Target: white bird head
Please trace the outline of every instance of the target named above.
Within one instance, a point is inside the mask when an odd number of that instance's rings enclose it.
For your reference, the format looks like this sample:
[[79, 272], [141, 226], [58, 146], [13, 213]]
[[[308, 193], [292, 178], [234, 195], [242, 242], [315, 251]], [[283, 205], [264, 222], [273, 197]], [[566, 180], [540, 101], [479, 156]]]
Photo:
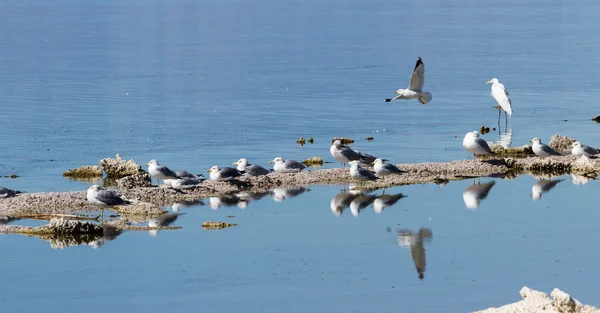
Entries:
[[277, 157], [275, 158], [271, 161], [269, 161], [270, 164], [274, 164], [283, 163], [286, 161], [281, 157]]
[[536, 137], [537, 138], [533, 138], [532, 140], [529, 141], [533, 143], [541, 144], [541, 140], [540, 139]]
[[404, 90], [405, 89], [399, 89], [394, 93], [397, 94], [402, 94]]
[[216, 166], [213, 166], [209, 169], [206, 171], [211, 173], [213, 172], [217, 172], [220, 171], [220, 167], [215, 165]]
[[88, 188], [88, 191], [98, 191], [103, 190], [103, 188], [96, 184], [93, 185]]
[[156, 166], [160, 164], [156, 161], [158, 160], [153, 159], [149, 161], [146, 165], [146, 166], [150, 166], [152, 165]]
[[353, 168], [358, 167], [359, 163], [359, 161], [357, 160], [352, 160], [354, 161], [350, 161], [349, 163]]
[[383, 160], [381, 158], [377, 158], [377, 160], [376, 158], [372, 164], [374, 165], [377, 164], [383, 164]]
[[465, 134], [465, 137], [468, 137], [479, 138], [479, 132], [477, 131], [471, 131], [473, 132], [469, 132]]
[[499, 82], [497, 78], [492, 78], [492, 79], [486, 82], [486, 84], [490, 84], [490, 83], [494, 84], [495, 83], [499, 83]]
[[579, 142], [577, 141], [573, 143], [573, 148], [582, 148], [582, 144]]
[[246, 166], [248, 165], [248, 160], [244, 158], [242, 158], [237, 161], [232, 163], [233, 165], [237, 165]]
[[338, 147], [342, 146], [342, 144], [341, 140], [337, 139], [332, 143], [333, 146]]

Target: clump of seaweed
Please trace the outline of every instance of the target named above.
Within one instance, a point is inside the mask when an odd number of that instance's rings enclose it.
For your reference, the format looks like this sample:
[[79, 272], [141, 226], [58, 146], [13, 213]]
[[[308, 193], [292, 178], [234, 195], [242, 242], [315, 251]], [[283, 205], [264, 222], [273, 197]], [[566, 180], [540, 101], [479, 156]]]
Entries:
[[344, 137], [334, 137], [331, 142], [333, 145], [333, 143], [335, 140], [339, 140], [343, 143], [341, 144], [347, 145], [355, 142], [354, 141], [354, 140], [350, 138]]
[[308, 166], [322, 166], [324, 162], [323, 163], [323, 159], [317, 156], [315, 156], [313, 157], [302, 161], [302, 163]]
[[314, 143], [314, 141], [313, 137], [310, 137], [308, 140], [309, 143], [312, 144]]
[[295, 142], [301, 145], [302, 147], [306, 142], [304, 138], [304, 137], [301, 137]]
[[600, 115], [597, 116], [591, 119], [594, 121], [598, 123], [600, 123]]
[[489, 133], [490, 132], [490, 128], [483, 125], [482, 125], [479, 130], [480, 134], [484, 135], [485, 134]]
[[75, 178], [100, 178], [103, 176], [102, 169], [98, 166], [91, 166], [87, 165], [77, 168], [68, 170], [62, 173], [64, 177]]
[[201, 227], [207, 230], [211, 230], [222, 229], [234, 226], [235, 226], [239, 225], [234, 223], [229, 223], [212, 221], [208, 220], [208, 221], [203, 222]]
[[375, 139], [372, 137], [367, 137], [366, 140], [369, 141], [371, 141]]
[[508, 156], [513, 157], [525, 157], [534, 156], [534, 154], [531, 146], [525, 145], [518, 147], [505, 148], [499, 144], [488, 142], [489, 146], [496, 155], [496, 157], [504, 157]]

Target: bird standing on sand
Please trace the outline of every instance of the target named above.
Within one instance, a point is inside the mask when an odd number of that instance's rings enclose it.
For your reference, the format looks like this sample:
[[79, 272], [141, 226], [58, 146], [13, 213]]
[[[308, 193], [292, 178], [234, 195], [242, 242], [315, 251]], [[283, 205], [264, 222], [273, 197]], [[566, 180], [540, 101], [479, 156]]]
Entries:
[[463, 141], [463, 147], [474, 155], [474, 160], [477, 155], [490, 156], [495, 155], [485, 140], [481, 139], [478, 131], [473, 131], [465, 134]]
[[577, 141], [573, 143], [572, 152], [571, 150], [572, 155], [579, 156], [584, 155], [588, 157], [596, 155], [600, 153], [598, 150], [589, 146], [584, 145]]
[[535, 155], [541, 157], [558, 156], [562, 155], [561, 154], [557, 152], [549, 146], [545, 144], [542, 143], [540, 139], [536, 137], [531, 140], [532, 144], [532, 149]]
[[349, 147], [342, 144], [341, 140], [336, 139], [330, 147], [330, 151], [331, 155], [345, 167], [345, 164], [351, 161], [357, 160], [361, 160], [361, 155]]
[[158, 183], [159, 184], [160, 184], [160, 180], [177, 179], [181, 178], [175, 172], [171, 170], [167, 167], [159, 164], [157, 160], [153, 159], [147, 164], [148, 168], [149, 175], [157, 179]]
[[382, 159], [378, 158], [373, 161], [375, 173], [379, 176], [385, 176], [393, 174], [398, 174], [405, 173], [405, 171], [401, 170], [393, 164], [388, 162], [384, 162]]
[[297, 172], [301, 171], [307, 167], [302, 163], [295, 160], [286, 160], [281, 157], [277, 157], [268, 163], [273, 164], [274, 164], [274, 170], [278, 172]]
[[237, 165], [237, 170], [245, 172], [244, 173], [244, 175], [249, 176], [258, 176], [265, 175], [270, 173], [270, 170], [267, 169], [259, 165], [255, 164], [249, 164], [247, 159], [243, 158], [242, 158], [237, 161], [232, 163], [234, 164], [232, 165]]
[[354, 160], [349, 162], [351, 166], [350, 169], [350, 176], [355, 179], [361, 181], [374, 181], [378, 179], [380, 179], [379, 178], [375, 176], [375, 174], [359, 166], [359, 161]]
[[395, 92], [396, 96], [393, 98], [389, 98], [385, 99], [385, 102], [390, 102], [394, 100], [403, 99], [418, 99], [419, 102], [424, 105], [428, 104], [432, 99], [431, 93], [423, 91], [424, 83], [424, 64], [420, 56], [417, 60], [412, 74], [410, 78], [408, 89], [399, 89]]
[[210, 174], [210, 179], [214, 181], [229, 181], [243, 174], [238, 170], [234, 168], [229, 167], [219, 168], [221, 167], [215, 165], [206, 171], [211, 173]]

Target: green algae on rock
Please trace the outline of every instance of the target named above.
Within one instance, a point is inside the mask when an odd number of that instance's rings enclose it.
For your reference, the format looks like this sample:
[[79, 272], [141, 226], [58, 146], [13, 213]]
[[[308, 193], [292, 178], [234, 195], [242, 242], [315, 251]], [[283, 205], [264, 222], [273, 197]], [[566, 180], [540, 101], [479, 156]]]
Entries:
[[302, 161], [302, 163], [308, 166], [322, 166], [324, 162], [323, 163], [323, 159], [317, 156], [310, 158]]
[[209, 220], [202, 223], [201, 227], [207, 230], [213, 230], [222, 229], [234, 226], [238, 226], [238, 224], [233, 223], [229, 223], [218, 221], [220, 222], [212, 221]]
[[70, 169], [66, 171], [61, 174], [65, 177], [72, 178], [100, 178], [103, 176], [102, 169], [98, 166], [91, 166], [88, 165], [73, 169]]

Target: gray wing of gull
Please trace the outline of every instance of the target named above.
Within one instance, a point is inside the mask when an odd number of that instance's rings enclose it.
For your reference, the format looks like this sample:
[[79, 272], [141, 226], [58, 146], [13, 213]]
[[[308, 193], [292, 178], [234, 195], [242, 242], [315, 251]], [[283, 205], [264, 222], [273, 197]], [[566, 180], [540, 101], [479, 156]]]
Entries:
[[473, 185], [467, 188], [464, 192], [472, 192], [474, 196], [477, 200], [482, 200], [486, 198], [488, 196], [489, 192], [495, 184], [495, 181], [490, 181], [490, 182], [482, 184]]
[[285, 163], [285, 168], [288, 169], [295, 169], [300, 171], [306, 167], [304, 164], [299, 162], [295, 160], [286, 160]]
[[339, 150], [340, 154], [341, 154], [349, 160], [351, 161], [356, 160], [360, 160], [361, 158], [361, 156], [354, 150], [346, 146], [342, 146]]
[[491, 149], [488, 144], [484, 139], [480, 138], [476, 138], [475, 141], [477, 145], [483, 148], [488, 153], [493, 155], [494, 153]]
[[540, 144], [540, 150], [551, 155], [555, 155], [557, 156], [562, 155], [556, 151], [549, 146], [545, 144]]
[[384, 194], [379, 196], [378, 199], [380, 199], [386, 207], [392, 206], [393, 205], [399, 200], [405, 196], [401, 193], [397, 193], [399, 194], [393, 195]]
[[360, 175], [366, 177], [370, 180], [374, 180], [378, 179], [376, 175], [375, 177], [375, 174], [363, 168], [359, 167], [358, 170]]
[[415, 65], [415, 67], [412, 74], [410, 78], [410, 83], [408, 88], [409, 90], [418, 91], [422, 91], [422, 90], [424, 86], [424, 63], [423, 63], [421, 58], [419, 57]]
[[171, 170], [167, 167], [162, 165], [158, 165], [156, 168], [156, 170], [166, 177], [171, 177], [176, 178], [180, 177], [175, 172]]
[[391, 163], [384, 163], [383, 166], [383, 168], [393, 173], [403, 173], [406, 171], [401, 170], [397, 167]]
[[223, 178], [230, 178], [228, 177], [234, 178], [241, 175], [240, 171], [235, 168], [227, 167], [223, 167], [219, 172], [220, 177]]
[[553, 180], [546, 180], [542, 179], [535, 183], [535, 185], [539, 186], [542, 192], [544, 192], [544, 193], [555, 187], [559, 182], [563, 181], [563, 179]]
[[10, 189], [4, 187], [0, 187], [0, 198], [6, 198], [11, 197], [17, 194], [21, 193], [22, 192]]
[[585, 146], [585, 145], [581, 148], [583, 148], [584, 153], [591, 155], [595, 155], [599, 153], [600, 151], [599, 151], [596, 149], [589, 146]]
[[117, 195], [113, 191], [105, 190], [99, 190], [95, 198], [99, 201], [106, 204], [107, 205], [116, 205], [127, 204], [127, 202]]
[[246, 167], [245, 173], [251, 176], [258, 176], [265, 175], [271, 172], [270, 171], [270, 170], [263, 167], [259, 165], [255, 164], [251, 164]]

